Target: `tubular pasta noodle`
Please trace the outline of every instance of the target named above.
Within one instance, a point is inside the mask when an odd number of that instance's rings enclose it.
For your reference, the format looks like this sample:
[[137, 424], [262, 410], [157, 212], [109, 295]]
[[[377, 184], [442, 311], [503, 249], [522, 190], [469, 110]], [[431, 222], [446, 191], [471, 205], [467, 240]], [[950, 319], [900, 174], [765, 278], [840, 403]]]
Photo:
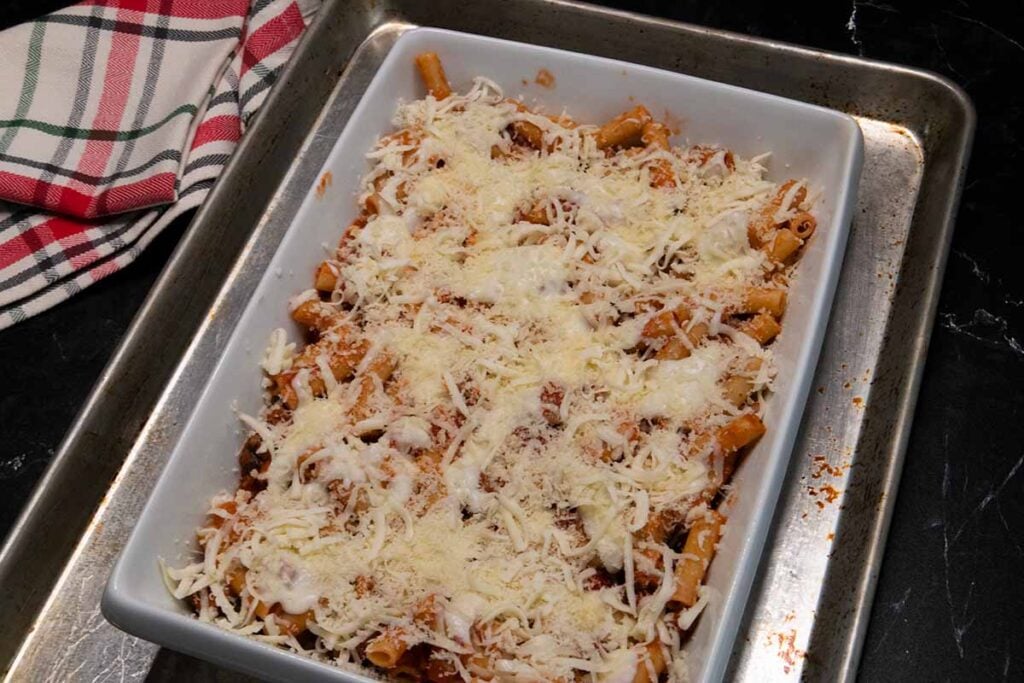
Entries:
[[683, 550], [683, 556], [676, 565], [675, 572], [676, 583], [673, 600], [687, 607], [693, 606], [697, 600], [699, 587], [714, 555], [725, 519], [719, 512], [713, 510], [694, 522], [689, 531]]
[[437, 100], [443, 100], [450, 96], [452, 92], [440, 60], [437, 54], [433, 52], [425, 52], [416, 57], [415, 62], [421, 77], [429, 93]]

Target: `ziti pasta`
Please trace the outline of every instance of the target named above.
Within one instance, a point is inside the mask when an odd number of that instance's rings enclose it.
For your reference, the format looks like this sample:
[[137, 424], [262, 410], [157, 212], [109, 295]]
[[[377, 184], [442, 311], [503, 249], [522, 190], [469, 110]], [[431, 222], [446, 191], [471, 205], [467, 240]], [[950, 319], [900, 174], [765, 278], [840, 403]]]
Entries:
[[760, 163], [713, 146], [671, 147], [668, 129], [640, 105], [599, 127], [533, 111], [482, 77], [463, 95], [452, 92], [436, 54], [415, 59], [430, 95], [397, 108], [395, 130], [367, 155], [373, 168], [364, 179], [361, 212], [314, 275], [314, 287], [292, 299], [292, 317], [306, 330], [304, 346], [277, 329], [263, 359], [268, 399], [261, 416], [241, 416], [251, 433], [241, 451], [239, 488], [216, 496], [198, 536], [198, 561], [164, 571], [175, 597], [188, 600], [200, 620], [310, 656], [390, 680], [455, 681], [675, 681], [685, 676], [680, 643], [709, 598], [702, 584], [727, 520], [719, 506], [745, 450], [765, 432], [760, 416], [774, 370], [770, 345], [781, 329], [789, 272], [815, 225], [803, 182], [773, 184]]

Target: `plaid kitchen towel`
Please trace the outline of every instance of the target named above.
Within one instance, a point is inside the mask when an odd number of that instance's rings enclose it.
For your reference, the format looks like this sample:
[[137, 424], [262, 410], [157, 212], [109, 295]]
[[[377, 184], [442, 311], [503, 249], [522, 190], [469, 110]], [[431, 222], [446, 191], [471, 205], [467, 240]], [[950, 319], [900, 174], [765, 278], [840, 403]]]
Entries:
[[73, 6], [0, 33], [0, 274], [0, 330], [46, 309], [129, 264], [172, 219], [202, 202], [296, 45], [320, 0], [85, 0]]

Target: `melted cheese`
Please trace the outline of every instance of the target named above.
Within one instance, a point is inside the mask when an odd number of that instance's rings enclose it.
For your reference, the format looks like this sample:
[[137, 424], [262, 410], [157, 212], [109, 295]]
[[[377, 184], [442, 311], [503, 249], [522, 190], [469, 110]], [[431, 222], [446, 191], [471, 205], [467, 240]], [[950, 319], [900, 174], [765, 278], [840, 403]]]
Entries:
[[730, 347], [717, 343], [709, 343], [695, 349], [689, 357], [681, 360], [664, 360], [648, 368], [643, 386], [638, 398], [633, 399], [641, 416], [651, 418], [670, 416], [683, 421], [694, 418], [714, 404], [722, 400], [720, 382], [724, 369], [729, 366], [724, 360], [733, 355]]

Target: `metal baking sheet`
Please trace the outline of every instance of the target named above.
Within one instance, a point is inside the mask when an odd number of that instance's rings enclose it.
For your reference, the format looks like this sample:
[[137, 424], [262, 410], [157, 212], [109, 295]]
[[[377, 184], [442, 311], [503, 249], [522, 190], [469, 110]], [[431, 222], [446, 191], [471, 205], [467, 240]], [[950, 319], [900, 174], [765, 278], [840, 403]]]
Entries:
[[9, 680], [239, 680], [231, 674], [124, 634], [103, 621], [97, 604], [109, 571], [189, 411], [193, 397], [212, 368], [251, 291], [357, 101], [396, 37], [413, 25], [429, 25], [602, 55], [744, 86], [843, 110], [857, 117], [865, 136], [864, 172], [843, 273], [812, 392], [760, 572], [733, 658], [730, 678], [745, 680], [853, 680], [890, 516], [974, 124], [973, 109], [963, 93], [947, 81], [925, 72], [558, 0], [384, 0], [362, 3], [327, 1], [241, 147], [186, 234], [0, 553], [0, 653]]

